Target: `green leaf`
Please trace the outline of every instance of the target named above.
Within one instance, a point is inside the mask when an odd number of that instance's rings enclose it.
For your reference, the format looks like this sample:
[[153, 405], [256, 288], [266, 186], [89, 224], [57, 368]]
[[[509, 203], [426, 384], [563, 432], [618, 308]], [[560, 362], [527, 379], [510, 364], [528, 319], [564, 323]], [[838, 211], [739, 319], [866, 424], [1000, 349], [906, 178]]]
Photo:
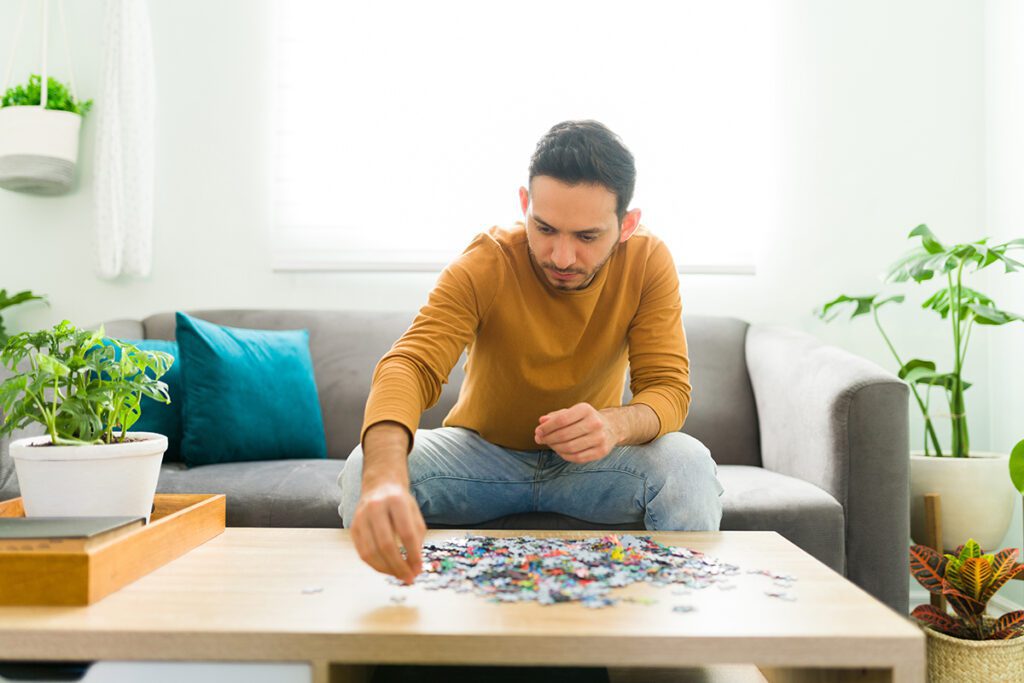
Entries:
[[[67, 86], [51, 77], [47, 78], [47, 109], [68, 111], [85, 116], [92, 107], [92, 99], [84, 102], [75, 100]], [[37, 74], [31, 74], [27, 85], [9, 88], [0, 99], [0, 107], [13, 106], [37, 106], [41, 105], [42, 89], [42, 78]]]
[[995, 258], [1003, 262], [1004, 266], [1004, 272], [1006, 273], [1015, 272], [1024, 269], [1024, 264], [999, 252], [995, 252]]
[[830, 322], [840, 315], [844, 310], [852, 309], [850, 315], [850, 319], [870, 313], [874, 310], [890, 303], [901, 303], [905, 300], [905, 295], [895, 295], [880, 299], [879, 293], [869, 295], [852, 297], [845, 295], [839, 296], [814, 311], [815, 315], [826, 322]]
[[970, 303], [967, 307], [973, 314], [973, 318], [976, 323], [984, 325], [1001, 325], [1015, 321], [1024, 321], [1024, 317], [1014, 313], [1002, 311], [991, 306], [977, 303]]
[[1018, 492], [1024, 495], [1024, 440], [1020, 440], [1013, 448], [1010, 455], [1009, 467], [1011, 479]]
[[46, 301], [45, 297], [37, 295], [28, 290], [22, 291], [17, 293], [12, 296], [8, 296], [6, 289], [0, 289], [0, 310], [20, 304], [35, 300]]
[[[962, 318], [967, 316], [970, 304], [975, 303], [990, 306], [994, 304], [991, 298], [981, 292], [961, 285], [959, 292], [960, 308], [957, 315]], [[922, 308], [933, 310], [939, 314], [943, 319], [947, 318], [951, 308], [951, 290], [947, 287], [937, 291], [922, 304]], [[954, 285], [952, 295], [956, 296], [957, 289]]]
[[921, 359], [912, 359], [903, 365], [899, 370], [898, 374], [899, 378], [911, 382], [917, 382], [919, 377], [929, 377], [934, 375], [936, 367], [934, 362]]
[[908, 238], [920, 236], [922, 240], [922, 246], [928, 253], [937, 254], [944, 252], [944, 248], [935, 236], [925, 224], [920, 224], [909, 233]]
[[[918, 247], [907, 253], [890, 266], [887, 273], [883, 279], [887, 282], [905, 282], [912, 279], [912, 273], [918, 273], [924, 266], [932, 261], [933, 255], [922, 248]], [[921, 279], [927, 279], [932, 276], [930, 275]]]
[[54, 356], [48, 355], [39, 355], [36, 360], [41, 371], [57, 377], [66, 377], [70, 372], [68, 367]]
[[859, 297], [852, 297], [845, 295], [841, 295], [831, 301], [826, 303], [821, 307], [815, 311], [816, 316], [828, 322], [834, 320], [844, 309], [851, 308], [853, 309], [850, 315], [851, 319], [871, 312], [871, 305], [876, 295], [871, 295]]
[[140, 402], [143, 395], [165, 402], [169, 401], [166, 385], [159, 379], [173, 363], [173, 358], [167, 353], [142, 351], [133, 345], [105, 338], [103, 330], [77, 329], [66, 320], [51, 329], [14, 335], [0, 352], [0, 360], [14, 372], [14, 377], [0, 385], [0, 408], [6, 418], [2, 430], [8, 431], [36, 422], [56, 431], [55, 444], [98, 443], [108, 438], [118, 438], [109, 432], [131, 429], [141, 414]]
[[957, 377], [956, 373], [942, 373], [936, 372], [934, 362], [918, 359], [914, 359], [904, 364], [898, 372], [898, 376], [909, 384], [923, 384], [933, 386], [942, 386], [947, 390], [952, 391], [957, 381], [961, 383], [964, 390], [970, 388], [973, 384]]
[[968, 559], [975, 558], [979, 558], [983, 555], [980, 547], [973, 538], [967, 541], [960, 549], [958, 558], [961, 562], [965, 562]]

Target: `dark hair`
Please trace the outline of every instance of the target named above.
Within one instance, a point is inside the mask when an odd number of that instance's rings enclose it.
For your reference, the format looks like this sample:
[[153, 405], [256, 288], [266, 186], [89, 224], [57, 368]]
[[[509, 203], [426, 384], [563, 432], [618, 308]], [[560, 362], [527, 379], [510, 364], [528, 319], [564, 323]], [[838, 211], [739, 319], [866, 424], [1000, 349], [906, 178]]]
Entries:
[[571, 185], [583, 183], [602, 185], [616, 194], [617, 201], [616, 211], [620, 222], [627, 211], [635, 189], [636, 171], [634, 157], [618, 136], [601, 123], [593, 120], [563, 121], [552, 127], [538, 143], [532, 156], [529, 171], [529, 181], [538, 176], [549, 176]]

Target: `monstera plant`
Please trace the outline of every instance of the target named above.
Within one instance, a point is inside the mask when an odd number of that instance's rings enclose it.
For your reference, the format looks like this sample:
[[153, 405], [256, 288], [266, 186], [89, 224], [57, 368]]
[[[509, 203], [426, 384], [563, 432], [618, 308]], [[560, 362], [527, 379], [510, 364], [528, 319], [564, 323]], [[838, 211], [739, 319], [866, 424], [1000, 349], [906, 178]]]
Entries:
[[850, 319], [870, 314], [886, 345], [899, 365], [898, 376], [907, 382], [924, 419], [925, 431], [925, 455], [943, 455], [943, 450], [931, 418], [930, 401], [932, 389], [941, 389], [948, 405], [951, 430], [950, 456], [967, 457], [970, 449], [968, 423], [964, 392], [972, 385], [963, 379], [962, 371], [974, 325], [998, 326], [1024, 319], [1021, 315], [999, 309], [992, 298], [964, 284], [965, 275], [975, 273], [995, 264], [1002, 264], [1005, 274], [1024, 270], [1024, 263], [1013, 258], [1010, 251], [1024, 250], [1024, 237], [999, 244], [989, 244], [987, 238], [972, 242], [948, 245], [942, 244], [926, 225], [921, 224], [909, 233], [909, 238], [920, 237], [920, 245], [891, 266], [885, 278], [889, 283], [924, 282], [936, 279], [942, 284], [921, 306], [947, 320], [951, 334], [953, 367], [947, 371], [939, 371], [934, 361], [916, 358], [906, 359], [898, 353], [891, 338], [885, 331], [878, 316], [878, 309], [890, 304], [902, 303], [906, 296], [874, 294], [855, 296], [841, 295], [826, 303], [816, 311], [817, 316], [829, 323], [845, 310], [850, 310]]
[[[907, 235], [918, 244], [889, 268], [884, 281], [897, 285], [910, 282], [937, 286], [921, 305], [942, 319], [935, 332], [950, 341], [949, 365], [943, 368], [934, 360], [900, 354], [892, 337], [884, 330], [878, 311], [883, 307], [893, 308], [905, 300], [905, 294], [890, 292], [855, 296], [841, 295], [822, 305], [815, 313], [828, 323], [847, 310], [852, 318], [870, 315], [889, 351], [896, 360], [898, 376], [906, 382], [923, 419], [923, 454], [910, 454], [911, 502], [911, 529], [914, 542], [923, 543], [926, 539], [923, 496], [932, 492], [941, 496], [942, 529], [950, 549], [972, 536], [985, 547], [995, 547], [1004, 537], [1011, 521], [1015, 493], [1006, 478], [1008, 453], [1003, 452], [987, 453], [971, 449], [965, 393], [972, 384], [964, 379], [963, 370], [973, 332], [980, 327], [991, 328], [1024, 321], [1024, 316], [1001, 309], [991, 297], [968, 285], [969, 277], [991, 266], [1001, 266], [1006, 276], [1024, 270], [1024, 264], [1014, 253], [1024, 249], [1024, 238], [995, 243], [987, 238], [950, 245], [942, 241], [923, 223]], [[936, 427], [937, 418], [948, 418], [949, 444], [945, 450]], [[932, 398], [936, 393], [945, 405], [940, 408]]]

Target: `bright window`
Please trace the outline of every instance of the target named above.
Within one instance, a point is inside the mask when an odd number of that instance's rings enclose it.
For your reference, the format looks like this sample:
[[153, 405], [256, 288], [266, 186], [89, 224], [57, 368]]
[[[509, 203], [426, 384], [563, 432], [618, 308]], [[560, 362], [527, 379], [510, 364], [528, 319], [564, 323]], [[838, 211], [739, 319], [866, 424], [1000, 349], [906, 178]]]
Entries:
[[778, 121], [776, 113], [777, 37], [774, 3], [751, 0], [684, 2], [567, 0], [539, 2], [323, 2], [284, 0], [276, 3], [276, 84], [274, 192], [275, 268], [286, 270], [439, 270], [480, 231], [521, 219], [516, 192], [526, 181], [529, 158], [538, 139], [556, 122], [577, 118], [599, 119], [620, 135], [637, 159], [638, 177], [633, 206], [643, 209], [642, 223], [668, 243], [682, 272], [754, 272], [758, 242], [775, 221]]

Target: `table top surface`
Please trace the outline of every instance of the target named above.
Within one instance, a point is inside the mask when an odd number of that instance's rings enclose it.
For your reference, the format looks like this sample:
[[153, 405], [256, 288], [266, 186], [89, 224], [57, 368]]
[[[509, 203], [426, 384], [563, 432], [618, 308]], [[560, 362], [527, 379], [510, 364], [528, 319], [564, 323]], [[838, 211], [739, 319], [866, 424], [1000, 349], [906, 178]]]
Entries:
[[[613, 590], [615, 597], [654, 598], [655, 603], [625, 602], [598, 610], [577, 604], [495, 603], [471, 593], [396, 586], [359, 560], [347, 530], [336, 529], [227, 528], [223, 534], [89, 607], [0, 607], [0, 658], [39, 656], [59, 647], [68, 655], [144, 657], [161, 646], [166, 653], [169, 638], [198, 658], [213, 658], [213, 654], [263, 659], [302, 647], [323, 648], [341, 660], [353, 661], [387, 642], [389, 651], [428, 638], [437, 657], [467, 639], [509, 647], [550, 649], [552, 656], [538, 655], [537, 661], [551, 660], [559, 649], [590, 648], [606, 643], [622, 652], [633, 652], [621, 662], [633, 661], [672, 643], [695, 651], [729, 641], [766, 656], [782, 648], [811, 661], [819, 660], [821, 647], [865, 664], [890, 658], [901, 648], [924, 651], [921, 630], [775, 532], [636, 532], [668, 545], [688, 547], [740, 567], [730, 591], [713, 586], [680, 596], [677, 585], [659, 587], [644, 583]], [[430, 530], [428, 543], [471, 534], [575, 538], [602, 536], [610, 532]], [[797, 598], [792, 602], [765, 594], [778, 589], [770, 577], [746, 572], [761, 569], [797, 577], [789, 592]], [[694, 612], [673, 611], [675, 605], [692, 605]]]

